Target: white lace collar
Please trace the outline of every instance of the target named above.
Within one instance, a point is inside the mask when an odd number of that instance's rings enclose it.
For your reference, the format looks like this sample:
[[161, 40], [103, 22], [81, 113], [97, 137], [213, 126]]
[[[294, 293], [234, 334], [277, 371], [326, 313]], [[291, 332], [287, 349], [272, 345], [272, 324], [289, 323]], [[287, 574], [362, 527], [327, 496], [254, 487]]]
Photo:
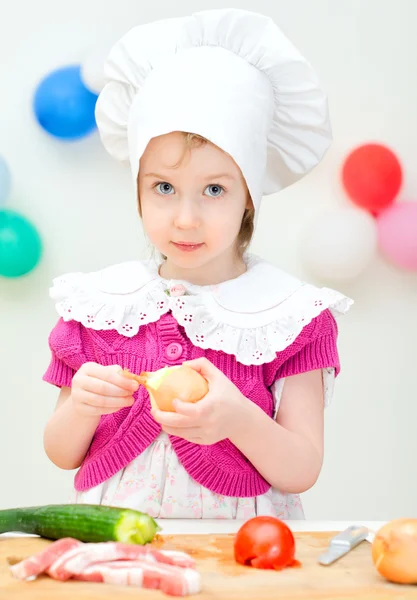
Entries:
[[252, 255], [247, 255], [247, 272], [235, 279], [213, 286], [196, 286], [183, 281], [162, 279], [158, 273], [158, 266], [155, 262], [135, 261], [118, 264], [93, 273], [71, 273], [55, 279], [49, 295], [55, 300], [58, 314], [65, 320], [75, 320], [94, 330], [117, 330], [122, 336], [133, 337], [142, 325], [158, 321], [161, 316], [170, 311], [178, 323], [183, 326], [188, 337], [195, 346], [232, 353], [243, 365], [264, 364], [274, 359], [277, 352], [283, 350], [291, 344], [305, 326], [325, 309], [330, 309], [335, 316], [346, 313], [353, 301], [338, 292], [327, 288], [319, 288], [303, 282], [272, 265]]

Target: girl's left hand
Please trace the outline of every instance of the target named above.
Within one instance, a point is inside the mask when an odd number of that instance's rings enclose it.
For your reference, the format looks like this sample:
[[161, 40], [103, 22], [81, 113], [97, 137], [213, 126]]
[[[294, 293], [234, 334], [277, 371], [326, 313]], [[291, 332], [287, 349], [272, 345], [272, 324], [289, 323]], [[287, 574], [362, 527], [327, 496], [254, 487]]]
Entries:
[[202, 445], [210, 445], [231, 437], [233, 433], [240, 424], [245, 408], [249, 402], [232, 382], [217, 368], [205, 358], [201, 358], [192, 361], [188, 361], [184, 363], [197, 371], [206, 378], [209, 384], [209, 391], [203, 399], [196, 403], [186, 403], [179, 400], [174, 401], [176, 412], [168, 412], [153, 408], [152, 413], [155, 420], [162, 425], [163, 430], [168, 434], [179, 437], [191, 442]]

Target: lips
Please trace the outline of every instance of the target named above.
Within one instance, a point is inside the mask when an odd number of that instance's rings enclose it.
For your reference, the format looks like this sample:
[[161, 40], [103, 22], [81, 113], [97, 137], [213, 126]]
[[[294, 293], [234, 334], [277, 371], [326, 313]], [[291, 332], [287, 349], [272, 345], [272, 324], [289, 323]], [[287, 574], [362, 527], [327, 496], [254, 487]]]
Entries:
[[203, 243], [187, 242], [172, 242], [173, 245], [178, 249], [185, 252], [191, 252], [195, 251], [199, 249], [204, 245]]

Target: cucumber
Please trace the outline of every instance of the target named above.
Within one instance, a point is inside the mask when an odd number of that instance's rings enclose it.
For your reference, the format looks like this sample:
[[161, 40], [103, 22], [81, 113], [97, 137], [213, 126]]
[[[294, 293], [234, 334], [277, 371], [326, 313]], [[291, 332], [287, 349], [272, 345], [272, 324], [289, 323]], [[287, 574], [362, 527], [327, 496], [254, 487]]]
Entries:
[[154, 519], [145, 513], [129, 509], [98, 505], [80, 504], [66, 504], [64, 505], [51, 505], [0, 510], [0, 533], [11, 532], [21, 532], [31, 534], [36, 534], [42, 537], [54, 540], [69, 537], [85, 542], [100, 542], [113, 541], [143, 545], [152, 541], [156, 534], [160, 529]]

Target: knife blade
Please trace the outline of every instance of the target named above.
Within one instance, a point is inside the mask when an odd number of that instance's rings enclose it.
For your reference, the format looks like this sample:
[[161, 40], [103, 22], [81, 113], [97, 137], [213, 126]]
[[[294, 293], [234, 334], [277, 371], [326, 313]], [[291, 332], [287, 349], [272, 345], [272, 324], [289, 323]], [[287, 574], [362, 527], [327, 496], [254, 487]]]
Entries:
[[331, 539], [330, 543], [326, 552], [321, 555], [318, 559], [319, 564], [326, 566], [332, 564], [340, 558], [345, 555], [362, 542], [366, 540], [370, 534], [369, 529], [363, 526], [352, 525]]

